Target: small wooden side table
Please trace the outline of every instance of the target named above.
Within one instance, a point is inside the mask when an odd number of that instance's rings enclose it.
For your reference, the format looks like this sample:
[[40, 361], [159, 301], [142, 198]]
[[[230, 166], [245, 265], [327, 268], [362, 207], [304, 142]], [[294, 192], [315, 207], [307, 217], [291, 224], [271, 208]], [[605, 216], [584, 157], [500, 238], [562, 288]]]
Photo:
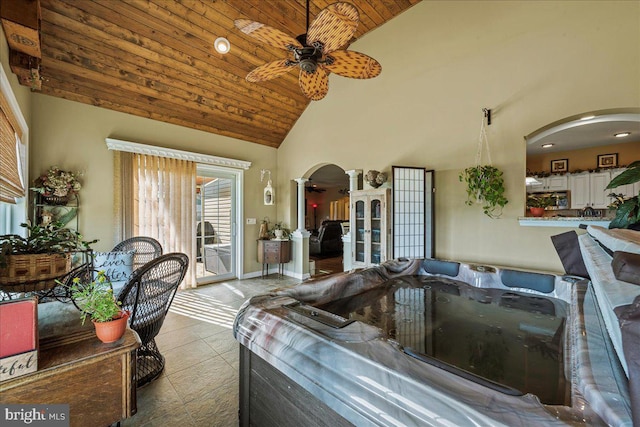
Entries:
[[284, 272], [284, 264], [288, 263], [291, 259], [291, 240], [258, 240], [258, 262], [262, 264], [261, 277], [265, 278], [265, 267], [266, 269], [266, 275], [268, 275], [268, 268], [269, 264], [278, 264], [278, 273], [281, 277]]
[[140, 345], [140, 339], [134, 331], [128, 328], [120, 340], [111, 344], [104, 344], [98, 340], [91, 324], [90, 328], [67, 335], [40, 341], [37, 371], [0, 383], [0, 393], [2, 404], [69, 404], [70, 427], [107, 426], [136, 414], [136, 350]]

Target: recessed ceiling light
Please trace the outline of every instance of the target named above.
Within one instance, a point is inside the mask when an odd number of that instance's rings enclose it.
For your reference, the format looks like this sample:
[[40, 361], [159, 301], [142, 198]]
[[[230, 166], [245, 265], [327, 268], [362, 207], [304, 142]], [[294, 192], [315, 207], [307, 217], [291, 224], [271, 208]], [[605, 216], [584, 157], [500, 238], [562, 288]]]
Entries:
[[590, 115], [582, 117], [581, 116], [580, 120], [589, 120], [595, 118], [595, 115]]
[[218, 37], [214, 42], [214, 46], [215, 50], [219, 53], [224, 54], [228, 53], [230, 49], [230, 43], [226, 38], [222, 37]]
[[544, 144], [540, 147], [545, 148], [549, 148], [555, 145], [554, 143], [546, 143], [548, 144]]
[[632, 133], [629, 132], [622, 132], [614, 134], [615, 137], [620, 138], [628, 136]]

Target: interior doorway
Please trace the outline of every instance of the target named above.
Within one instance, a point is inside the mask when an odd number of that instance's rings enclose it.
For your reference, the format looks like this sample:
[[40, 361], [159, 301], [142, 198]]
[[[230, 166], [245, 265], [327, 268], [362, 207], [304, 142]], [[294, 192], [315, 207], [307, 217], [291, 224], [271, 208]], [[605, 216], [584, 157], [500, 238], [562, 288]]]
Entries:
[[225, 171], [211, 166], [199, 165], [197, 169], [196, 186], [196, 224], [195, 228], [196, 236], [196, 276], [198, 285], [237, 277], [237, 250], [238, 244], [236, 220], [238, 195], [236, 177], [234, 173]]

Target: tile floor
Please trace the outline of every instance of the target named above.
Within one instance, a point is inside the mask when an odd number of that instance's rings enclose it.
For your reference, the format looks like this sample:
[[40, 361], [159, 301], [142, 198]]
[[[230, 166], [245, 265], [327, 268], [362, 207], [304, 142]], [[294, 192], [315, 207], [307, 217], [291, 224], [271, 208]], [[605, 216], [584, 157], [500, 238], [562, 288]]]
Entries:
[[237, 310], [248, 298], [278, 288], [299, 284], [299, 280], [286, 277], [278, 278], [275, 274], [263, 279], [234, 280], [178, 292], [156, 341], [166, 361], [164, 372], [157, 380], [137, 391], [137, 414], [121, 423], [122, 426], [165, 426], [230, 427], [238, 425], [238, 344], [232, 336], [232, 326]]

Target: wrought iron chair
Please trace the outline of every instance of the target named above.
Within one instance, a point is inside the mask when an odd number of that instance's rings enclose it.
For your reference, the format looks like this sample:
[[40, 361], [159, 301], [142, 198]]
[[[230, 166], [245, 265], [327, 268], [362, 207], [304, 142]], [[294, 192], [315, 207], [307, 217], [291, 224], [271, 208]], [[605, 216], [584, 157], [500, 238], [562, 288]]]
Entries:
[[122, 302], [123, 309], [130, 311], [130, 327], [138, 333], [142, 344], [137, 353], [137, 387], [143, 386], [158, 377], [164, 368], [164, 358], [156, 346], [155, 339], [160, 330], [178, 287], [185, 275], [189, 262], [188, 256], [181, 253], [169, 253], [154, 259], [134, 271], [129, 281], [116, 298]]
[[126, 251], [135, 250], [133, 258], [133, 268], [134, 270], [144, 265], [148, 262], [162, 255], [163, 251], [161, 244], [154, 238], [143, 236], [137, 236], [125, 240], [116, 245], [111, 251]]

